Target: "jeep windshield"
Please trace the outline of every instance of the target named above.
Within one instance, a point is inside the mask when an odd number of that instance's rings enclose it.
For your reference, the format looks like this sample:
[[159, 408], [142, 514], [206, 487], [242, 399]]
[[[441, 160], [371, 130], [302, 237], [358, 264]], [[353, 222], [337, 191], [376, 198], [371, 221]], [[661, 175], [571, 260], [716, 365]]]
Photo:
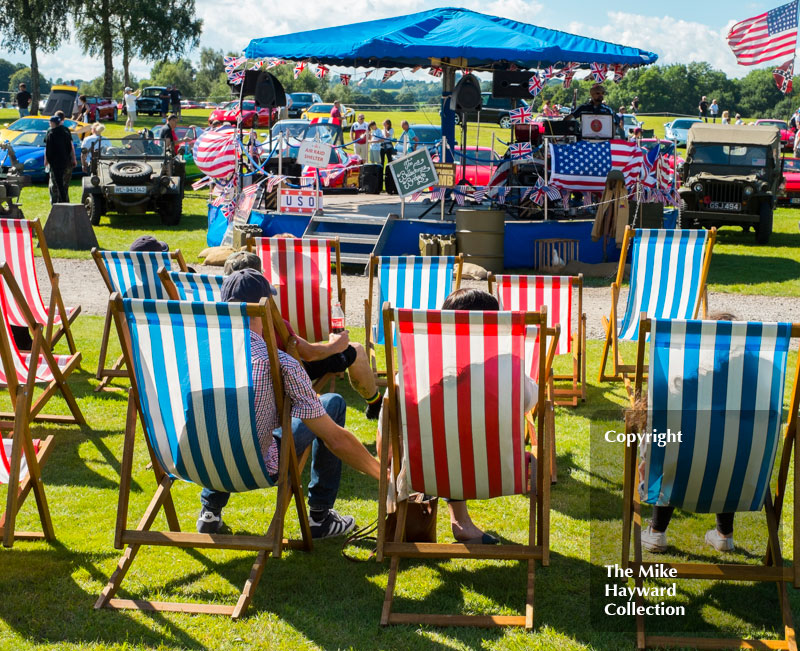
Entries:
[[163, 157], [165, 152], [163, 141], [158, 139], [140, 138], [134, 138], [129, 137], [121, 139], [111, 139], [103, 138], [100, 153], [103, 158], [134, 158]]
[[762, 146], [748, 145], [696, 144], [692, 153], [692, 164], [702, 164], [737, 167], [762, 168], [767, 167], [768, 153], [767, 147]]

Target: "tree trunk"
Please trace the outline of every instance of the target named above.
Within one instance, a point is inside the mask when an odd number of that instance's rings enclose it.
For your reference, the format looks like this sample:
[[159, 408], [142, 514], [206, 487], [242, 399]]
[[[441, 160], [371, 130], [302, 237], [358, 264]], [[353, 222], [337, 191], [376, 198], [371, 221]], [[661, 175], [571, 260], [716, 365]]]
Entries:
[[39, 87], [39, 74], [37, 54], [37, 47], [35, 39], [29, 39], [29, 45], [31, 56], [30, 71], [31, 69], [31, 91], [32, 97], [30, 107], [30, 115], [38, 115], [39, 109], [40, 88]]
[[126, 37], [123, 33], [122, 46], [123, 84], [124, 87], [131, 87], [129, 71], [130, 55], [129, 49], [130, 48], [127, 36]]
[[113, 98], [113, 45], [110, 14], [109, 0], [103, 0], [101, 12], [102, 28], [102, 45], [104, 64], [104, 74], [103, 97], [108, 98]]

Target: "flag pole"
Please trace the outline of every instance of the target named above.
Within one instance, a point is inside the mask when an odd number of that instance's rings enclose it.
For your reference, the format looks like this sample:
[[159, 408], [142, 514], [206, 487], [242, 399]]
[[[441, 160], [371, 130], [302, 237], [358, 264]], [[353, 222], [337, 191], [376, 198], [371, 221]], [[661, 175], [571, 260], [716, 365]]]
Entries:
[[[446, 147], [447, 139], [445, 135], [442, 138], [441, 153], [442, 151], [440, 159], [442, 162], [446, 161]], [[445, 199], [445, 192], [443, 192], [440, 201], [440, 221], [444, 221]]]

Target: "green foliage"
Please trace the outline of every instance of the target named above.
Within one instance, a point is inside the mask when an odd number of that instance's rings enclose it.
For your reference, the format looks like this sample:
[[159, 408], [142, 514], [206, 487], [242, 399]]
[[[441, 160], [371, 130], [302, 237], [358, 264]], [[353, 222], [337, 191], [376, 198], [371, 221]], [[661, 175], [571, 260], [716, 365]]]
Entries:
[[[8, 90], [14, 93], [18, 92], [18, 87], [20, 83], [26, 83], [29, 90], [32, 88], [32, 77], [30, 67], [19, 67], [10, 77], [8, 83]], [[41, 93], [49, 93], [52, 84], [39, 72], [39, 88]]]
[[195, 97], [195, 83], [194, 78], [195, 72], [191, 62], [186, 59], [180, 59], [176, 61], [161, 61], [155, 64], [151, 72], [150, 85], [163, 86], [176, 85], [184, 97]]
[[[105, 81], [104, 76], [99, 76], [90, 81], [80, 83], [79, 88], [81, 93], [92, 96], [103, 96], [104, 84]], [[125, 85], [120, 71], [114, 71], [113, 76], [112, 97], [120, 99], [124, 91]], [[138, 84], [134, 76], [128, 81], [132, 88], [136, 88]]]
[[[10, 78], [16, 71], [26, 67], [22, 64], [14, 64], [4, 59], [0, 59], [0, 89], [7, 89], [12, 90], [10, 86]], [[12, 89], [16, 91], [16, 86]]]

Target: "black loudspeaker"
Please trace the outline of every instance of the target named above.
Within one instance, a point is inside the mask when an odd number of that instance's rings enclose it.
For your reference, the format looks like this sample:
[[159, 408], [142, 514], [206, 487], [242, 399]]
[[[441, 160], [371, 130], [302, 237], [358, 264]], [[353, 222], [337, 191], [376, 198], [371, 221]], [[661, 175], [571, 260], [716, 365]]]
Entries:
[[392, 174], [389, 165], [385, 166], [384, 183], [384, 187], [387, 194], [397, 194], [397, 191], [393, 175]]
[[364, 192], [370, 194], [380, 194], [382, 187], [382, 167], [378, 164], [366, 164], [361, 167], [359, 174], [359, 188]]
[[[243, 81], [244, 87], [241, 92], [243, 97], [253, 96], [257, 105], [264, 108], [272, 108], [286, 105], [286, 95], [282, 85], [277, 78], [266, 70], [247, 70]], [[238, 86], [231, 86], [235, 95], [239, 89]]]
[[573, 119], [569, 120], [550, 120], [546, 119], [541, 121], [543, 135], [550, 136], [577, 136], [579, 132], [579, 122]]
[[478, 78], [471, 74], [464, 74], [454, 88], [451, 100], [451, 105], [456, 112], [467, 110], [469, 111], [480, 110], [482, 106], [481, 86]]
[[534, 73], [527, 71], [504, 71], [498, 70], [493, 73], [493, 80], [492, 93], [493, 97], [500, 98], [530, 99], [531, 95], [528, 89], [529, 80]]
[[530, 142], [532, 145], [537, 146], [542, 143], [542, 134], [539, 124], [513, 124], [514, 134], [514, 140], [517, 142]]

